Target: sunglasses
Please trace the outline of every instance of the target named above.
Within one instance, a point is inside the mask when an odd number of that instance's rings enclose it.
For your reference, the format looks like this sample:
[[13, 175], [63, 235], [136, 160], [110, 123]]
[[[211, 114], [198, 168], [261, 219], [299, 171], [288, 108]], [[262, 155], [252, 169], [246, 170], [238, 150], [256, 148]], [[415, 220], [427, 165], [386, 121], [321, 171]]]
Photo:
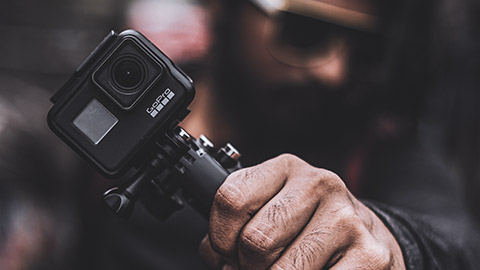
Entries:
[[340, 43], [335, 43], [341, 40], [347, 42], [352, 56], [355, 55], [366, 58], [371, 62], [385, 41], [385, 37], [380, 29], [380, 17], [361, 11], [358, 7], [350, 9], [331, 4], [332, 0], [248, 0], [251, 4], [271, 18], [272, 25], [274, 29], [274, 42], [267, 48], [273, 56], [282, 62], [295, 66], [317, 65], [316, 61], [305, 61], [313, 56], [320, 56], [332, 49], [332, 45], [338, 47]]

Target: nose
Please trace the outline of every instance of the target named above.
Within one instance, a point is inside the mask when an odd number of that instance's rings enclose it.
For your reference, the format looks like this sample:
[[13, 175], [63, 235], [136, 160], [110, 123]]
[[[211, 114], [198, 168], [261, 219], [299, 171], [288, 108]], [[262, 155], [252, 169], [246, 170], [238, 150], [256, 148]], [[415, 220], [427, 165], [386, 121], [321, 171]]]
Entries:
[[341, 48], [333, 49], [322, 63], [307, 68], [307, 72], [311, 79], [320, 81], [325, 84], [334, 87], [339, 86], [346, 82], [347, 78], [348, 68], [348, 48], [345, 47]]

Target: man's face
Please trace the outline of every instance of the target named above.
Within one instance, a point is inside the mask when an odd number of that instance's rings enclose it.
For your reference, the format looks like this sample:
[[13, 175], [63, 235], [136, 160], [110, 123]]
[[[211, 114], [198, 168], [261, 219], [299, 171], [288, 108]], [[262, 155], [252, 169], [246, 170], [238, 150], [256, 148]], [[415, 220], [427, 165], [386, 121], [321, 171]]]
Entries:
[[[282, 12], [269, 16], [253, 3], [247, 3], [239, 10], [237, 35], [238, 57], [242, 59], [244, 67], [249, 70], [254, 79], [263, 84], [304, 84], [308, 82], [316, 82], [333, 87], [343, 86], [348, 78], [351, 47], [353, 41], [349, 32], [352, 27], [360, 26], [363, 21], [374, 18], [374, 5], [373, 0], [300, 0], [295, 12]], [[359, 17], [357, 22], [353, 21], [344, 28], [338, 24], [348, 24], [348, 20], [343, 17], [356, 15]], [[310, 13], [302, 9], [311, 9], [316, 7], [320, 9]], [[332, 14], [322, 14], [328, 11]]]
[[373, 0], [352, 1], [348, 0], [306, 0], [300, 2], [319, 4], [324, 8], [334, 7], [326, 21], [299, 13], [282, 12], [273, 16], [268, 15], [251, 2], [241, 1], [234, 10], [228, 26], [222, 25], [217, 43], [218, 85], [218, 92], [228, 107], [227, 112], [232, 113], [234, 124], [240, 126], [243, 138], [248, 137], [248, 130], [257, 130], [251, 137], [262, 138], [258, 128], [266, 129], [265, 138], [274, 133], [279, 141], [275, 144], [291, 143], [293, 138], [319, 138], [324, 137], [344, 142], [338, 135], [355, 134], [362, 133], [370, 115], [368, 97], [376, 87], [363, 77], [358, 80], [352, 79], [352, 60], [358, 52], [358, 37], [364, 35], [369, 36], [368, 30], [353, 29], [338, 24], [352, 24], [344, 21], [345, 11], [349, 14], [357, 14], [359, 18], [373, 18], [374, 9]]

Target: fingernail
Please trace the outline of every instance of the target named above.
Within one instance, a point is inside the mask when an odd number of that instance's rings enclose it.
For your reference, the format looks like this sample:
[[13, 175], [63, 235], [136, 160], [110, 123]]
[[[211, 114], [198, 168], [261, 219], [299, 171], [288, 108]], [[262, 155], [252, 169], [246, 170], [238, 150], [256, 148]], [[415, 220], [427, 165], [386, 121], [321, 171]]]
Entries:
[[224, 265], [222, 268], [222, 270], [235, 270], [235, 268], [233, 266], [229, 265]]

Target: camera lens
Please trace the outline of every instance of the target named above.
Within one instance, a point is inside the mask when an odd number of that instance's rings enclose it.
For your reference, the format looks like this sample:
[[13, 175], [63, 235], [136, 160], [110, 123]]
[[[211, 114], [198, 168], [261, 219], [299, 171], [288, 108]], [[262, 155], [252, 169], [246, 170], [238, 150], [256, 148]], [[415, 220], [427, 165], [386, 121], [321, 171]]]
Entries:
[[145, 76], [144, 68], [140, 61], [132, 57], [120, 58], [114, 65], [112, 72], [113, 79], [115, 83], [122, 90], [135, 90], [136, 87], [141, 84]]
[[163, 75], [165, 66], [162, 60], [157, 58], [151, 54], [151, 49], [142, 46], [142, 40], [137, 40], [136, 36], [125, 35], [120, 43], [92, 73], [92, 80], [96, 87], [107, 95], [107, 97], [117, 104], [122, 110], [130, 110], [153, 88]]

